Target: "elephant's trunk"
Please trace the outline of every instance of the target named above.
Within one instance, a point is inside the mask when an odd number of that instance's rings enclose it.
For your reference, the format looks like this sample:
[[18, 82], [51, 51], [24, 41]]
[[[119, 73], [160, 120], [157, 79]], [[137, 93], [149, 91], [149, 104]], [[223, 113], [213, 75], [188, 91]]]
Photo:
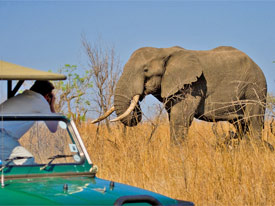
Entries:
[[[125, 113], [126, 111], [129, 107], [134, 96], [143, 94], [143, 87], [144, 81], [141, 77], [140, 80], [137, 76], [135, 79], [133, 74], [131, 75], [124, 73], [119, 80], [116, 86], [114, 98], [114, 103], [115, 111], [118, 117]], [[140, 122], [142, 118], [142, 114], [139, 102], [138, 101], [133, 111], [127, 116], [119, 120], [125, 125], [128, 126], [135, 126]], [[137, 86], [137, 85], [141, 85], [142, 86]]]
[[130, 105], [124, 113], [116, 118], [112, 120], [111, 121], [113, 122], [121, 120], [131, 114], [131, 112], [133, 112], [139, 101], [140, 95], [137, 95], [133, 97], [133, 100], [132, 100]]

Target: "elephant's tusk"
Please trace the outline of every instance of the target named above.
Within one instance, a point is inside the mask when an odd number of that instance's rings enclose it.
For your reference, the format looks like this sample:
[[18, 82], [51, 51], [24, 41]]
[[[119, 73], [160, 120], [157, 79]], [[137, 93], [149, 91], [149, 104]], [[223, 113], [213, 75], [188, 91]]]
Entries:
[[115, 111], [115, 107], [113, 105], [110, 109], [97, 119], [94, 120], [90, 123], [94, 124], [101, 121], [105, 119], [109, 116]]
[[127, 116], [133, 111], [137, 104], [139, 99], [140, 95], [135, 95], [133, 98], [131, 103], [127, 110], [121, 115], [118, 117], [112, 120], [109, 121], [113, 122], [118, 121], [126, 117]]

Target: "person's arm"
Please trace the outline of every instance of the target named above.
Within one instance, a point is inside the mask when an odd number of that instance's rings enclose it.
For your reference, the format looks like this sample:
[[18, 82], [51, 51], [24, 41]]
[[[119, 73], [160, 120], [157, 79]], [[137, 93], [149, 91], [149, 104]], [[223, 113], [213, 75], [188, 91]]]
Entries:
[[[49, 130], [53, 133], [55, 133], [57, 130], [58, 125], [58, 121], [45, 121], [46, 124]], [[55, 104], [55, 98], [54, 94], [51, 94], [51, 97], [48, 102], [49, 102], [50, 106], [50, 109], [52, 113], [56, 113], [55, 110], [54, 106]]]

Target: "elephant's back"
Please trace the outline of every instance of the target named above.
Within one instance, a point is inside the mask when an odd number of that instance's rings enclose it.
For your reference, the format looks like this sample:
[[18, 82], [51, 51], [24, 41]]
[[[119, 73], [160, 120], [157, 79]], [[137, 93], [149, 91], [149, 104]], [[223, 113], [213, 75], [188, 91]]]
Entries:
[[219, 82], [231, 82], [239, 80], [240, 81], [244, 81], [258, 83], [263, 86], [262, 83], [266, 84], [266, 80], [264, 75], [262, 71], [258, 65], [247, 55], [243, 52], [233, 47], [222, 46], [208, 51], [195, 51], [203, 68], [203, 72], [205, 76], [205, 78], [211, 80], [211, 82], [217, 82], [215, 81], [218, 77]]
[[243, 52], [237, 49], [232, 47], [223, 46], [207, 51], [195, 51], [203, 68], [203, 73], [205, 77], [207, 84], [207, 96], [218, 101], [230, 101], [235, 100], [241, 98], [245, 98], [248, 92], [248, 90], [252, 90], [250, 85], [257, 85], [257, 92], [262, 96], [266, 95], [262, 91], [266, 90], [266, 80], [264, 75], [262, 71], [258, 65], [247, 55]]

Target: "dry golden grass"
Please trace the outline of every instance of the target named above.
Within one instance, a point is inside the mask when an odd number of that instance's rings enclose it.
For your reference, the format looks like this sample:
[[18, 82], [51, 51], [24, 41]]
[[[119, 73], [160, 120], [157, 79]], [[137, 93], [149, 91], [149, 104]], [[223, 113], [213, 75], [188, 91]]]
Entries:
[[[96, 135], [96, 126], [86, 123], [79, 128], [92, 160], [99, 168], [98, 177], [132, 185], [163, 194], [173, 198], [191, 201], [198, 205], [275, 205], [275, 153], [243, 142], [237, 147], [233, 149], [229, 149], [224, 145], [217, 144], [217, 139], [212, 130], [211, 124], [202, 122], [193, 122], [189, 132], [188, 142], [180, 146], [170, 146], [169, 128], [168, 123], [164, 123], [159, 126], [150, 140], [149, 139], [152, 129], [149, 123], [143, 123], [134, 128], [128, 128], [123, 134], [123, 127], [119, 124], [114, 125], [110, 135], [105, 127], [101, 125], [98, 135]], [[267, 127], [262, 136], [274, 145], [275, 145], [274, 137]], [[228, 124], [218, 124], [218, 132], [222, 137], [222, 133], [221, 125], [224, 125], [224, 129], [229, 129]]]

